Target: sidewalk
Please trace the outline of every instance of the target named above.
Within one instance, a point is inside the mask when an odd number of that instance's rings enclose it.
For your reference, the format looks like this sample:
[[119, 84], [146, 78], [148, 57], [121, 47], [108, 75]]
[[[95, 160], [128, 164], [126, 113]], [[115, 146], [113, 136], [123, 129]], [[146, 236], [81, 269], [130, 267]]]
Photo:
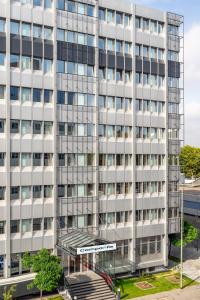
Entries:
[[200, 285], [195, 286], [189, 287], [182, 289], [184, 290], [177, 289], [179, 290], [174, 290], [167, 292], [151, 295], [146, 296], [144, 297], [140, 297], [132, 299], [133, 300], [200, 300]]

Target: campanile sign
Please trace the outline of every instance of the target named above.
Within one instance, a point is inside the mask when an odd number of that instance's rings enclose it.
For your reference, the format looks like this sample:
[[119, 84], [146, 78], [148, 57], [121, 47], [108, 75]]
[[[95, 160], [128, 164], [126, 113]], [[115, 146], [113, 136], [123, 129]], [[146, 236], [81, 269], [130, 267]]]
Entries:
[[103, 252], [112, 251], [116, 250], [116, 243], [111, 244], [99, 245], [89, 247], [77, 248], [77, 255], [81, 255], [85, 254], [96, 253]]

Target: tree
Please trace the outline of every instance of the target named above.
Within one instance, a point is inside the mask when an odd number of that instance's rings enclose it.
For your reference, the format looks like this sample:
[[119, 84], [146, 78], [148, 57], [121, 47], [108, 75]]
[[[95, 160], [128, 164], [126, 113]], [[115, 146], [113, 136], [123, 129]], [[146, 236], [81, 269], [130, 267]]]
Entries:
[[[199, 234], [199, 230], [192, 225], [190, 224], [186, 221], [184, 221], [183, 236], [183, 247], [191, 243], [198, 238]], [[170, 256], [171, 248], [171, 244], [172, 244], [177, 247], [181, 247], [181, 241], [180, 236], [179, 238], [176, 234], [172, 234], [174, 235], [169, 236], [170, 241], [169, 254]]]
[[47, 249], [43, 249], [38, 252], [38, 253], [34, 255], [30, 255], [29, 253], [25, 253], [22, 260], [22, 263], [25, 268], [31, 268], [32, 272], [36, 273], [36, 277], [28, 287], [29, 289], [35, 287], [39, 289], [40, 291], [40, 296], [41, 300], [42, 298], [43, 291], [50, 292], [51, 292], [57, 288], [55, 287], [57, 287], [62, 274], [62, 268], [60, 264], [60, 260], [57, 256], [53, 255], [51, 255]]
[[196, 178], [200, 177], [200, 148], [198, 148], [192, 147], [187, 145], [182, 148], [180, 155], [180, 160], [181, 172], [185, 174], [186, 177], [191, 178]]
[[16, 285], [13, 285], [7, 290], [6, 286], [4, 289], [3, 298], [5, 300], [12, 300], [12, 297], [14, 293], [16, 290]]

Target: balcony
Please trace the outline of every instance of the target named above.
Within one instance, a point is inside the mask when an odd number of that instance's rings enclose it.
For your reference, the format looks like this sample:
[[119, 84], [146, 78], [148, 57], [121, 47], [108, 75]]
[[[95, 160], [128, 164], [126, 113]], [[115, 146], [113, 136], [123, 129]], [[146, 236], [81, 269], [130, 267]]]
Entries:
[[180, 207], [180, 205], [181, 197], [180, 192], [169, 192], [168, 199], [168, 205], [170, 208], [179, 207]]
[[173, 114], [169, 113], [168, 116], [169, 126], [167, 126], [171, 129], [180, 129], [181, 125], [180, 119], [180, 115], [178, 114]]
[[169, 154], [174, 155], [179, 155], [180, 153], [180, 147], [181, 143], [180, 140], [169, 140]]
[[168, 220], [168, 233], [171, 234], [179, 233], [180, 231], [180, 218], [171, 218], [169, 219]]
[[180, 176], [180, 166], [169, 166], [169, 181], [178, 181]]

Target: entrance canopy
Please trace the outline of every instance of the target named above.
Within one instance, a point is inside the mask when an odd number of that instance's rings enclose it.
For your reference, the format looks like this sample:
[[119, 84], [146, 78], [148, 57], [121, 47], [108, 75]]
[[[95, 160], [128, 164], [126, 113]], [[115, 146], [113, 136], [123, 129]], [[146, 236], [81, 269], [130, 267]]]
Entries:
[[58, 248], [72, 256], [76, 256], [81, 254], [94, 253], [116, 250], [116, 244], [108, 241], [97, 236], [88, 233], [77, 231], [73, 231], [63, 236], [58, 238], [58, 242], [57, 246]]

